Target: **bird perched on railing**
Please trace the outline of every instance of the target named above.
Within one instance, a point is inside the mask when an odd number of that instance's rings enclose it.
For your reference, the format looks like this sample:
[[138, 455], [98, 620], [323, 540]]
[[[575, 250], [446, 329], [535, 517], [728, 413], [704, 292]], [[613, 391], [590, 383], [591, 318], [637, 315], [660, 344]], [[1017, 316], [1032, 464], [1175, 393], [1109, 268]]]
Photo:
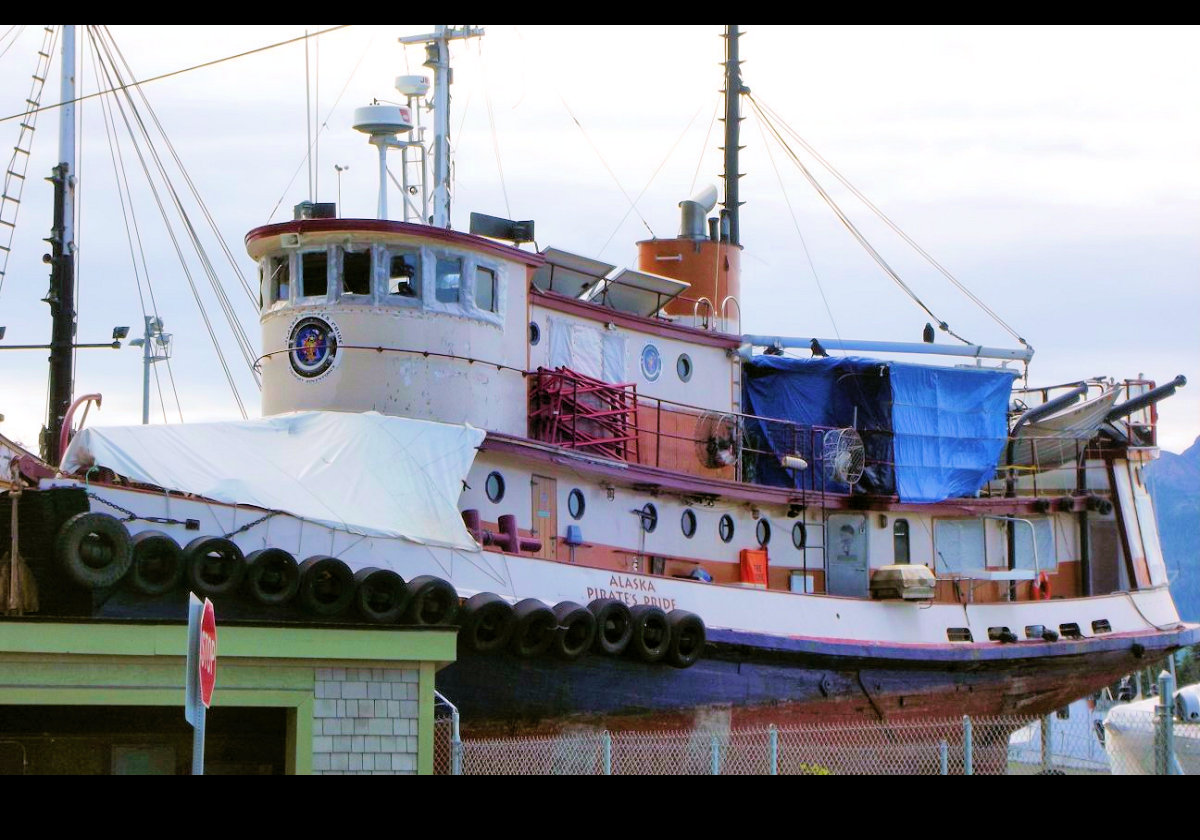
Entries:
[[810, 345], [813, 357], [829, 357], [827, 352], [816, 338], [812, 338]]

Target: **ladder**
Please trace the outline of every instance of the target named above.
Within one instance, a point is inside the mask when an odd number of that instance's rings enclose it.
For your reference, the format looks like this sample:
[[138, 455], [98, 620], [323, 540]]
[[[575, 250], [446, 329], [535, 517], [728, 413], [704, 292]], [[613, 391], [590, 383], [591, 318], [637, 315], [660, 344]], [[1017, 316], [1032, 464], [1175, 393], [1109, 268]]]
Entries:
[[3, 189], [0, 193], [0, 291], [3, 287], [14, 238], [16, 223], [30, 158], [33, 135], [45, 81], [48, 76], [56, 30], [54, 26], [44, 26], [43, 41], [38, 57], [29, 94], [26, 100], [26, 111], [20, 123], [18, 138], [4, 176]]

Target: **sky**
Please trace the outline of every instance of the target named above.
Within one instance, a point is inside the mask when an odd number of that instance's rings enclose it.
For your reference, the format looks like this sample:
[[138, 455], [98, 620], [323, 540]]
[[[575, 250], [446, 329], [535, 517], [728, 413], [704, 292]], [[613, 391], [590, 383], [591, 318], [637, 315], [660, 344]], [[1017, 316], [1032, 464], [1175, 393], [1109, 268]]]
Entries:
[[[742, 40], [743, 76], [755, 99], [772, 110], [1036, 349], [1029, 376], [1034, 384], [1055, 384], [1094, 376], [1170, 378], [1182, 372], [1193, 383], [1160, 405], [1160, 444], [1179, 452], [1200, 436], [1200, 122], [1193, 80], [1200, 76], [1195, 27], [746, 27]], [[538, 243], [632, 266], [637, 239], [677, 233], [679, 200], [719, 179], [722, 40], [718, 26], [529, 27], [485, 24], [485, 37], [454, 45], [454, 227], [465, 228], [470, 210], [536, 222]], [[339, 165], [343, 216], [373, 217], [377, 191], [375, 150], [350, 127], [355, 106], [397, 99], [395, 76], [422, 72], [423, 50], [399, 45], [397, 37], [431, 31], [429, 26], [343, 28], [309, 42], [300, 42], [146, 84], [142, 88], [246, 280], [257, 282], [242, 239], [255, 226], [290, 219], [292, 205], [309, 197], [308, 129], [319, 130], [312, 162], [318, 200], [337, 201]], [[742, 136], [743, 330], [754, 333], [917, 341], [927, 319], [852, 239], [747, 107]], [[191, 274], [248, 412], [257, 413], [258, 393], [195, 256], [182, 268], [127, 140], [120, 145], [157, 312], [174, 338], [174, 392], [161, 364], [164, 398], [153, 388], [151, 422], [222, 419], [240, 416], [189, 287]], [[81, 106], [79, 341], [105, 341], [116, 324], [139, 329], [150, 292], [128, 241], [99, 99]], [[50, 219], [49, 170], [57, 160], [55, 111], [41, 114], [0, 307], [1, 345], [48, 342], [47, 271], [41, 260]], [[268, 27], [111, 27], [111, 33], [137, 78], [148, 78], [327, 28], [300, 25]], [[1015, 340], [893, 235], [794, 143], [793, 148], [888, 262], [942, 320], [975, 343], [1013, 347]], [[104, 406], [88, 422], [116, 424], [140, 421], [142, 365], [139, 349], [79, 351], [76, 393], [103, 392]], [[45, 411], [45, 354], [39, 351], [0, 352], [0, 433], [34, 446]], [[40, 27], [0, 38], [0, 118], [18, 113], [28, 92]], [[253, 345], [258, 348], [257, 313], [213, 236], [204, 231], [215, 271]], [[95, 92], [94, 48], [81, 33], [81, 92]], [[15, 143], [19, 119], [0, 121], [0, 150]], [[42, 102], [59, 98], [56, 64]], [[202, 213], [186, 198], [189, 215], [204, 232]]]

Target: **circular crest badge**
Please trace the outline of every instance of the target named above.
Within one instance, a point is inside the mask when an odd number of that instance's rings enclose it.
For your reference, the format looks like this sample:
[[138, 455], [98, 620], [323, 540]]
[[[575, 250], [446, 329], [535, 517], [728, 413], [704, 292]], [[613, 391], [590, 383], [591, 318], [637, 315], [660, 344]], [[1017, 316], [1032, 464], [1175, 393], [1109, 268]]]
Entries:
[[642, 350], [640, 362], [641, 370], [645, 378], [649, 381], [656, 381], [661, 373], [662, 365], [662, 361], [660, 352], [656, 346], [652, 344], [646, 344]]
[[292, 327], [289, 338], [289, 358], [293, 371], [299, 376], [306, 379], [316, 379], [326, 373], [336, 362], [340, 337], [336, 326], [320, 317], [310, 316], [299, 319]]

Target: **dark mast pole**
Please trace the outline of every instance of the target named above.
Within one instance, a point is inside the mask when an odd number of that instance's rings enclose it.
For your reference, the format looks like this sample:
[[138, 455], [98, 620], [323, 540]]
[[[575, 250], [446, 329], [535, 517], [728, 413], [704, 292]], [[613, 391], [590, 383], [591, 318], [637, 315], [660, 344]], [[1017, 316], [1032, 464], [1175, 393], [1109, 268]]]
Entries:
[[727, 25], [725, 34], [726, 48], [724, 99], [725, 103], [724, 172], [723, 177], [725, 186], [724, 215], [729, 219], [729, 243], [740, 246], [739, 197], [739, 183], [741, 175], [739, 168], [740, 134], [740, 105], [741, 95], [749, 90], [742, 85], [738, 47], [740, 34], [738, 25]]
[[41, 447], [43, 459], [51, 465], [59, 465], [62, 455], [59, 445], [64, 418], [73, 398], [73, 363], [76, 315], [75, 310], [74, 253], [74, 209], [75, 111], [73, 102], [75, 95], [75, 27], [64, 24], [62, 34], [62, 100], [65, 104], [60, 112], [60, 161], [49, 180], [54, 184], [54, 216], [51, 236], [48, 240], [51, 246], [51, 272], [49, 292], [45, 300], [51, 306], [52, 330], [48, 395], [48, 416]]

